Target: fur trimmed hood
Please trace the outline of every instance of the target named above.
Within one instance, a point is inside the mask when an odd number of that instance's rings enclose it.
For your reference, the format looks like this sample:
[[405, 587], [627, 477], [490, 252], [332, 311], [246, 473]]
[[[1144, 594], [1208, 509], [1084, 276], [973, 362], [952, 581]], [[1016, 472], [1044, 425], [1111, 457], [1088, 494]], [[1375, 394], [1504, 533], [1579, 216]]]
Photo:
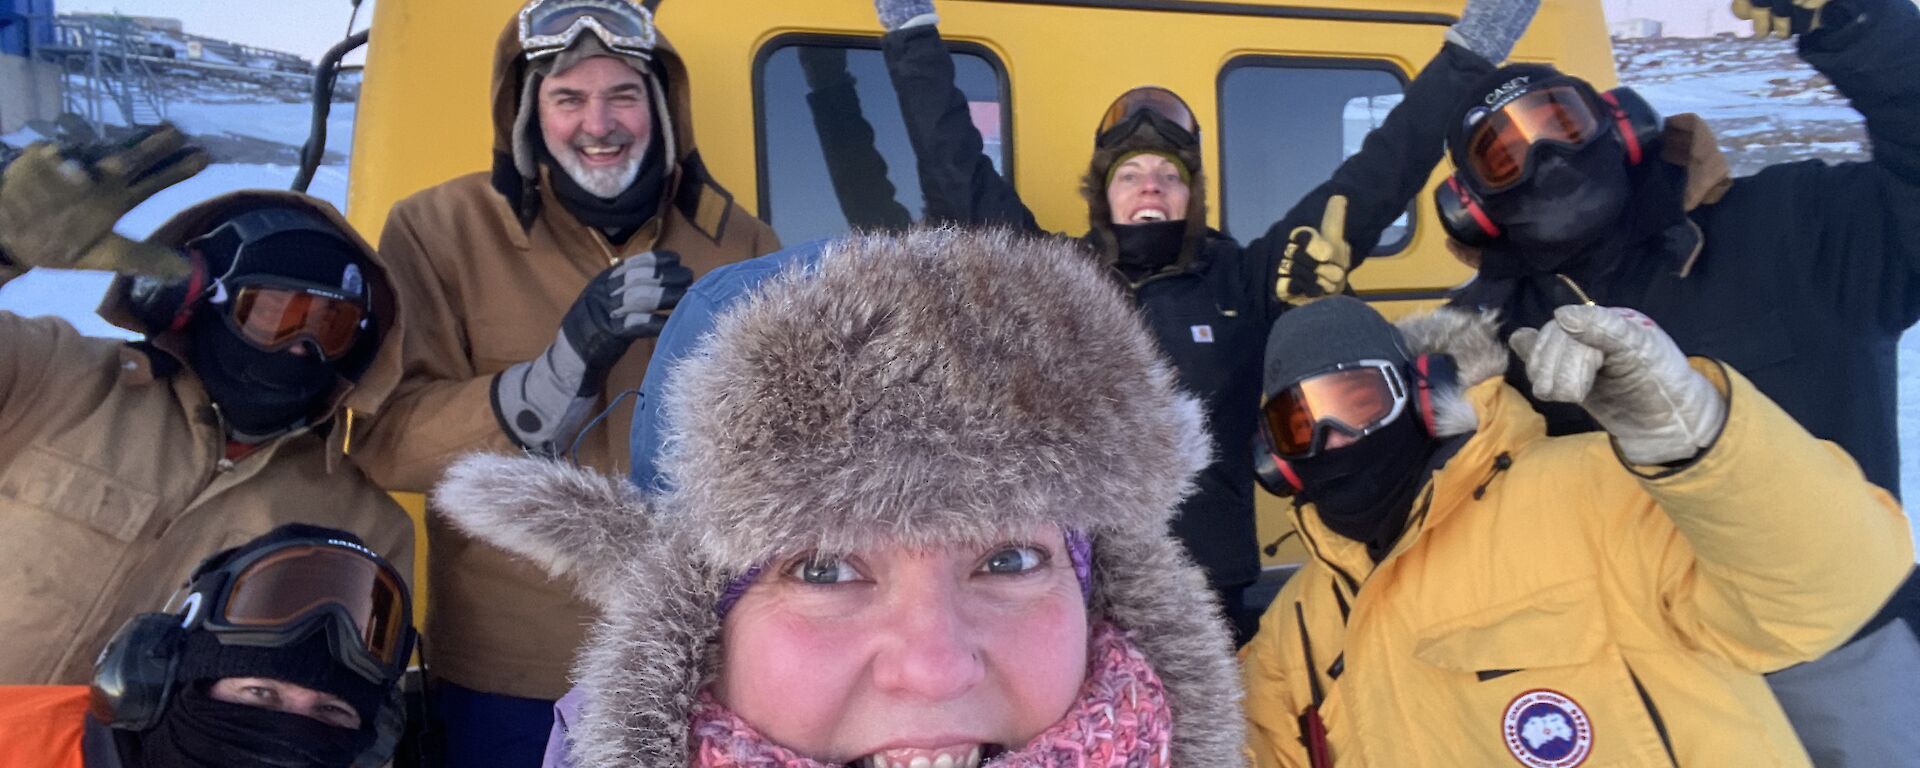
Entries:
[[1049, 522], [1085, 533], [1093, 543], [1092, 615], [1122, 628], [1165, 683], [1175, 724], [1172, 758], [1180, 766], [1243, 766], [1239, 676], [1225, 624], [1205, 603], [1206, 581], [1168, 532], [1168, 523], [1210, 454], [1202, 407], [1183, 391], [1123, 294], [1089, 262], [1070, 257], [1071, 244], [994, 232], [931, 229], [894, 236], [860, 236], [832, 243], [815, 264], [790, 266], [720, 313], [712, 333], [674, 368], [662, 395], [661, 493], [647, 500], [629, 485], [543, 459], [474, 456], [456, 465], [435, 493], [435, 505], [470, 532], [568, 577], [607, 611], [576, 664], [576, 679], [587, 695], [571, 748], [578, 766], [682, 766], [687, 764], [689, 719], [701, 689], [716, 677], [722, 620], [714, 608], [731, 579], [776, 557], [811, 550], [843, 552], [878, 544], [982, 543], [1010, 527]]
[[1494, 310], [1478, 311], [1443, 306], [1430, 312], [1407, 316], [1395, 324], [1413, 355], [1446, 355], [1452, 358], [1457, 373], [1455, 382], [1436, 382], [1432, 405], [1437, 436], [1448, 437], [1466, 434], [1478, 428], [1478, 415], [1464, 392], [1478, 383], [1503, 376], [1509, 364], [1508, 348], [1498, 336], [1500, 314]]

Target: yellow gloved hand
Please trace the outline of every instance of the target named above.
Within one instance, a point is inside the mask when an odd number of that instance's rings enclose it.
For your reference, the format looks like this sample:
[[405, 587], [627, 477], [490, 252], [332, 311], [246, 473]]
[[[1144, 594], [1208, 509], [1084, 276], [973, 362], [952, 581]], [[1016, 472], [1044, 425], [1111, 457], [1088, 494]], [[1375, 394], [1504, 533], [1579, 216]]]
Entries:
[[1345, 195], [1334, 195], [1327, 201], [1321, 226], [1317, 229], [1309, 226], [1296, 227], [1289, 235], [1289, 242], [1279, 264], [1275, 295], [1283, 302], [1297, 306], [1345, 292], [1352, 262], [1351, 247], [1345, 237], [1348, 200]]
[[112, 231], [118, 220], [152, 195], [199, 172], [210, 162], [204, 151], [187, 145], [186, 137], [171, 126], [161, 126], [120, 145], [93, 145], [63, 148], [48, 141], [31, 146], [0, 175], [0, 251], [19, 266], [102, 270], [172, 279], [185, 278], [191, 267], [173, 249], [131, 240]]
[[1784, 40], [1820, 27], [1820, 10], [1829, 0], [1733, 0], [1731, 10], [1735, 17], [1751, 21], [1753, 25], [1755, 38], [1775, 37]]

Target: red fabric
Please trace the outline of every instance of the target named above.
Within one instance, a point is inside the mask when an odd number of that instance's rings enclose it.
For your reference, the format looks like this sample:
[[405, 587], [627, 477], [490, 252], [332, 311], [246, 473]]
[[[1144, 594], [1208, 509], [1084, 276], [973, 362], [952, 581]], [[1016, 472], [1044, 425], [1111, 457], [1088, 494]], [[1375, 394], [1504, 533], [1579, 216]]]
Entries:
[[89, 689], [85, 686], [0, 686], [0, 768], [84, 768], [82, 741]]

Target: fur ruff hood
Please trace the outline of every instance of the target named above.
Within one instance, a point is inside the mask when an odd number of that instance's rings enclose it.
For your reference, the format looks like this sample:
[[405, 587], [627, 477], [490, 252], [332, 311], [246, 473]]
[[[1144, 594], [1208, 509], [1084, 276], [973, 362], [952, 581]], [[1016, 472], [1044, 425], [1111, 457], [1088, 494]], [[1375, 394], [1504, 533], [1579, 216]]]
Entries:
[[1395, 323], [1413, 355], [1448, 355], [1454, 362], [1457, 373], [1454, 382], [1436, 382], [1433, 391], [1434, 424], [1437, 437], [1451, 437], [1470, 433], [1478, 428], [1479, 417], [1465, 392], [1477, 384], [1504, 376], [1509, 363], [1508, 347], [1499, 338], [1499, 312], [1492, 310], [1478, 311], [1443, 306], [1433, 311], [1409, 316]]
[[1092, 540], [1094, 583], [1089, 613], [1126, 631], [1165, 683], [1174, 720], [1173, 762], [1182, 766], [1244, 766], [1240, 679], [1224, 622], [1205, 605], [1206, 579], [1168, 532], [1168, 522], [1211, 454], [1201, 405], [1183, 391], [1119, 289], [1063, 242], [939, 228], [831, 243], [817, 264], [789, 267], [725, 310], [701, 345], [677, 365], [663, 392], [662, 492], [649, 500], [625, 483], [547, 460], [475, 455], [454, 466], [435, 494], [435, 504], [463, 528], [577, 582], [605, 611], [576, 664], [575, 678], [587, 695], [571, 748], [579, 766], [685, 766], [695, 697], [717, 675], [721, 621], [714, 608], [731, 579], [776, 557], [809, 550], [843, 552], [874, 544], [981, 543], [1008, 527], [1047, 522], [1082, 531]]

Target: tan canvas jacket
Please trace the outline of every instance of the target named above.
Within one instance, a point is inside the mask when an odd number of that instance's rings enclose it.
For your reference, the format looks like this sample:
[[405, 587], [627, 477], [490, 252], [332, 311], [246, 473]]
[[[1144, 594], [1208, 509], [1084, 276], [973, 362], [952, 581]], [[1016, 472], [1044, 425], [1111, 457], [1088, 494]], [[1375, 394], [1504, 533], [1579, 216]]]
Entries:
[[[394, 206], [382, 235], [381, 248], [395, 266], [397, 287], [413, 315], [405, 339], [405, 379], [354, 456], [383, 487], [425, 492], [456, 457], [472, 451], [517, 451], [499, 423], [490, 402], [494, 373], [539, 355], [555, 338], [562, 316], [592, 277], [625, 257], [655, 249], [675, 251], [695, 274], [778, 249], [772, 230], [734, 203], [729, 193], [704, 175], [696, 154], [687, 76], [680, 58], [663, 39], [654, 57], [667, 83], [678, 159], [657, 217], [618, 249], [601, 234], [579, 222], [539, 183], [538, 215], [523, 227], [515, 203], [497, 189], [486, 172], [464, 176], [415, 194]], [[435, 675], [476, 690], [534, 698], [556, 698], [567, 690], [566, 671], [593, 613], [568, 584], [557, 583], [501, 551], [452, 532], [429, 514], [428, 646]], [[494, 87], [495, 154], [510, 157], [525, 64], [511, 23], [499, 39]], [[626, 474], [631, 396], [580, 441], [579, 462], [603, 471]], [[601, 409], [625, 391], [637, 389], [654, 348], [651, 339], [636, 343], [609, 374]]]
[[[356, 386], [342, 382], [329, 415], [318, 426], [277, 438], [236, 463], [224, 459], [225, 433], [201, 383], [182, 362], [183, 338], [162, 335], [147, 346], [82, 336], [63, 320], [0, 314], [0, 531], [0, 684], [85, 684], [99, 650], [124, 621], [136, 613], [158, 610], [201, 559], [287, 523], [300, 522], [350, 530], [410, 575], [414, 530], [404, 511], [341, 455], [346, 410], [372, 411], [398, 376], [397, 345], [387, 345]], [[210, 219], [259, 202], [300, 203], [352, 233], [346, 222], [326, 203], [286, 192], [250, 192], [220, 197], [182, 213], [155, 233], [152, 240], [176, 246], [207, 230]], [[375, 267], [366, 271], [376, 292], [375, 313], [385, 333], [397, 333], [400, 323], [371, 248], [355, 238]], [[101, 314], [138, 332], [124, 309], [125, 280], [111, 288]], [[19, 275], [0, 271], [0, 284]]]

